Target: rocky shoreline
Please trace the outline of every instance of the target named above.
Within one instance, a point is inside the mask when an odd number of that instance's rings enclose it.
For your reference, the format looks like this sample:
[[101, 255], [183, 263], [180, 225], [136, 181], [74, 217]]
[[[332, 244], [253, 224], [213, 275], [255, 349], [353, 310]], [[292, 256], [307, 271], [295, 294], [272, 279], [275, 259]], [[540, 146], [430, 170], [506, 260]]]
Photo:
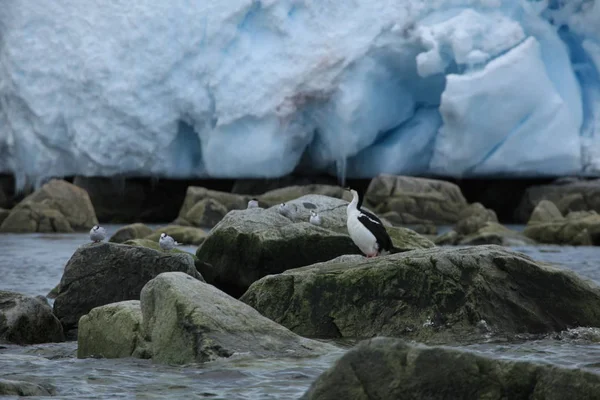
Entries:
[[[506, 246], [546, 244], [600, 246], [600, 203], [596, 204], [594, 189], [600, 194], [600, 183], [560, 182], [541, 194], [539, 187], [528, 193], [519, 212], [530, 210], [523, 233], [501, 225], [495, 212], [478, 203], [468, 203], [458, 186], [448, 182], [397, 176], [381, 176], [372, 180], [366, 192], [364, 206], [382, 218], [399, 253], [366, 260], [349, 238], [345, 223], [348, 194], [336, 185], [314, 184], [277, 188], [261, 194], [240, 194], [190, 186], [173, 223], [154, 230], [140, 222], [122, 227], [107, 242], [83, 244], [73, 253], [56, 288], [48, 295], [55, 303], [13, 292], [0, 292], [0, 343], [28, 344], [78, 340], [78, 357], [137, 357], [170, 364], [201, 363], [242, 353], [260, 357], [309, 357], [341, 349], [323, 339], [368, 339], [349, 352], [308, 391], [304, 398], [369, 398], [377, 386], [412, 377], [412, 366], [384, 367], [373, 361], [373, 368], [385, 368], [385, 374], [376, 378], [364, 370], [365, 378], [345, 377], [354, 357], [373, 357], [377, 352], [427, 358], [428, 348], [405, 344], [404, 339], [430, 345], [452, 345], [548, 334], [578, 327], [600, 327], [600, 287], [572, 273], [545, 264], [511, 250]], [[52, 180], [0, 216], [0, 233], [70, 232], [87, 230], [99, 221], [88, 192], [66, 181]], [[441, 363], [464, 361], [464, 369], [490, 364], [464, 381], [477, 380], [481, 392], [503, 390], [521, 394], [530, 389], [505, 371], [525, 371], [540, 382], [533, 385], [546, 395], [552, 388], [545, 375], [575, 380], [581, 393], [591, 393], [600, 383], [597, 374], [578, 373], [554, 367], [514, 363], [442, 351]], [[198, 246], [194, 255], [178, 249], [163, 251], [158, 246], [158, 235], [164, 231], [181, 243]], [[18, 383], [0, 382], [0, 395], [15, 393]], [[310, 211], [317, 211], [324, 221], [318, 226], [308, 223]], [[451, 385], [438, 390], [461, 397], [463, 392]], [[418, 375], [421, 391], [436, 378]], [[277, 211], [278, 205], [285, 202], [292, 211], [285, 216]], [[248, 200], [257, 198], [260, 208], [247, 209]], [[447, 233], [435, 234], [438, 225], [452, 226]], [[483, 384], [492, 377], [501, 389]], [[340, 387], [339, 380], [347, 381], [347, 387]], [[356, 388], [351, 379], [361, 380]]]

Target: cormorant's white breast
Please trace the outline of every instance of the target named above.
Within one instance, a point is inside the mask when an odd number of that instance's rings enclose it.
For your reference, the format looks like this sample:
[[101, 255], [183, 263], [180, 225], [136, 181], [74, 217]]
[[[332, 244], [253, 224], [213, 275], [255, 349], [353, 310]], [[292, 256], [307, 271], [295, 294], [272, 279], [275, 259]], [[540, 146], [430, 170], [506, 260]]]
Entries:
[[352, 201], [348, 204], [347, 211], [347, 226], [349, 234], [353, 241], [362, 252], [368, 257], [374, 257], [381, 254], [389, 252], [393, 249], [393, 245], [388, 233], [379, 218], [372, 214], [361, 209], [362, 201], [356, 190], [350, 190], [353, 196]]

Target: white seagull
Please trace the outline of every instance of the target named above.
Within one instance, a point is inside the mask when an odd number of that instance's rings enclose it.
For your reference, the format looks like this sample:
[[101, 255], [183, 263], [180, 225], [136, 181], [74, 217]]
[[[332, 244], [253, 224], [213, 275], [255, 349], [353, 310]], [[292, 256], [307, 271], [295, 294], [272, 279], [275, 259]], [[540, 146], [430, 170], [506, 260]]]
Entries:
[[347, 227], [349, 235], [358, 248], [369, 258], [387, 254], [395, 249], [393, 245], [390, 237], [379, 218], [372, 214], [361, 209], [362, 199], [356, 190], [349, 189], [353, 196], [352, 200], [347, 207]]
[[311, 224], [316, 225], [321, 225], [322, 222], [321, 219], [320, 215], [313, 210], [310, 211], [311, 215], [309, 221]]
[[259, 203], [257, 199], [252, 199], [248, 201], [247, 209], [255, 208], [260, 208], [259, 205]]
[[181, 244], [177, 242], [171, 237], [165, 233], [161, 233], [161, 235], [159, 241], [159, 245], [161, 249], [166, 250], [168, 251], [172, 249], [176, 246]]
[[90, 230], [89, 235], [91, 240], [95, 243], [102, 242], [106, 237], [106, 232], [105, 228], [96, 225]]
[[291, 208], [288, 204], [284, 203], [282, 203], [278, 206], [278, 210], [280, 214], [288, 218], [292, 219], [292, 212]]

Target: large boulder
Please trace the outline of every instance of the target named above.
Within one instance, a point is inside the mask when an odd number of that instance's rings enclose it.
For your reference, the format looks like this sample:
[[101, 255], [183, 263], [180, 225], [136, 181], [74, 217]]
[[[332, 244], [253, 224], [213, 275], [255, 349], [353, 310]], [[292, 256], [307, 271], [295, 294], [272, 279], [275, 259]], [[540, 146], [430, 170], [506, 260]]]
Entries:
[[94, 209], [86, 191], [63, 180], [53, 179], [28, 196], [13, 208], [0, 227], [0, 232], [67, 232], [88, 230], [98, 223]]
[[376, 338], [363, 342], [349, 351], [315, 381], [300, 400], [331, 400], [350, 399], [354, 400], [439, 399], [529, 399], [533, 400], [600, 399], [600, 375], [582, 370], [528, 362], [493, 359], [464, 350], [408, 344], [399, 339], [387, 338]]
[[454, 228], [459, 234], [468, 235], [475, 233], [489, 222], [498, 223], [498, 219], [494, 211], [486, 208], [481, 203], [473, 203], [468, 206], [459, 213], [457, 222]]
[[178, 219], [186, 220], [187, 215], [195, 205], [206, 199], [211, 199], [224, 206], [227, 210], [246, 209], [248, 201], [252, 198], [252, 196], [236, 194], [225, 192], [207, 189], [203, 187], [189, 186], [184, 201], [180, 209]]
[[51, 308], [45, 299], [37, 297], [32, 297], [13, 292], [5, 291], [0, 291], [0, 342], [8, 342], [22, 345], [52, 342], [59, 342], [64, 341], [63, 329], [59, 321], [54, 315]]
[[58, 293], [54, 303], [54, 312], [67, 330], [76, 327], [80, 317], [88, 313], [93, 308], [107, 304], [127, 300], [137, 300], [144, 285], [150, 280], [162, 272], [179, 271], [186, 273], [197, 279], [202, 279], [196, 268], [192, 255], [175, 252], [166, 253], [146, 248], [110, 243], [92, 244], [81, 245], [66, 264], [58, 289]]
[[93, 357], [114, 358], [134, 357], [141, 358], [149, 358], [150, 354], [146, 351], [144, 337], [142, 330], [142, 314], [139, 299], [113, 303], [94, 308], [87, 314], [80, 318], [78, 326], [78, 336], [77, 358]]
[[381, 175], [372, 180], [365, 195], [365, 204], [372, 206], [379, 214], [395, 210], [406, 224], [413, 224], [419, 221], [428, 221], [438, 224], [448, 224], [457, 222], [462, 211], [467, 207], [467, 203], [459, 187], [452, 183], [438, 180], [403, 176]]
[[231, 190], [232, 193], [251, 195], [260, 195], [266, 192], [290, 186], [307, 186], [313, 184], [329, 185], [334, 186], [337, 182], [337, 178], [332, 176], [318, 175], [313, 176], [295, 175], [291, 174], [282, 177], [274, 178], [248, 178], [237, 180], [235, 181]]
[[146, 225], [142, 223], [134, 223], [120, 228], [113, 234], [109, 240], [109, 242], [118, 243], [123, 243], [129, 240], [145, 238], [153, 233], [152, 229]]
[[0, 396], [53, 396], [57, 393], [53, 386], [47, 384], [43, 385], [25, 381], [14, 380], [0, 379]]
[[[144, 247], [163, 252], [165, 251], [160, 248], [158, 241], [145, 239], [133, 239], [125, 242], [125, 245], [133, 246]], [[180, 249], [176, 247], [169, 251], [171, 253], [182, 253], [191, 255], [193, 257], [196, 267], [197, 271], [207, 270], [212, 266], [200, 260], [196, 255]]]
[[153, 360], [161, 363], [180, 364], [195, 362], [205, 362], [242, 353], [249, 353], [256, 357], [290, 356], [295, 357], [312, 356], [335, 350], [335, 346], [303, 338], [259, 314], [256, 310], [218, 290], [214, 286], [203, 283], [185, 274], [175, 272], [161, 274], [149, 282], [141, 292], [141, 302], [144, 332], [149, 341]]
[[600, 288], [570, 272], [539, 263], [524, 255], [512, 252], [498, 246], [488, 245], [463, 248], [434, 248], [395, 254], [371, 259], [349, 256], [265, 277], [251, 285], [241, 299], [269, 318], [304, 336], [333, 338], [346, 337], [399, 336], [430, 343], [462, 343], [480, 339], [492, 334], [510, 337], [517, 334], [538, 334], [563, 330], [569, 327], [582, 326], [600, 327]]
[[585, 180], [575, 179], [561, 179], [549, 184], [532, 186], [528, 188], [515, 212], [515, 219], [522, 223], [526, 223], [530, 217], [533, 210], [542, 200], [547, 200], [555, 204], [563, 215], [567, 214], [574, 211], [595, 211], [600, 213], [600, 179]]
[[[347, 202], [340, 199], [318, 195], [307, 195], [286, 203], [292, 212], [289, 217], [281, 215], [275, 206], [268, 209], [252, 209], [231, 211], [210, 233], [196, 253], [199, 259], [214, 266], [201, 272], [207, 282], [215, 285], [233, 296], [238, 297], [255, 281], [269, 274], [275, 274], [290, 269], [332, 259], [343, 254], [361, 254], [347, 234], [346, 221], [346, 212]], [[408, 250], [433, 246], [433, 243], [412, 231], [402, 228], [388, 229], [395, 245], [403, 250]], [[321, 216], [323, 225], [317, 226], [308, 223], [311, 210], [317, 211]]]
[[186, 245], [199, 245], [203, 243], [207, 236], [207, 232], [200, 228], [187, 226], [173, 225], [166, 226], [155, 229], [152, 233], [145, 237], [145, 239], [158, 242], [162, 233], [165, 233], [170, 236], [179, 243]]
[[505, 246], [513, 246], [536, 245], [536, 241], [526, 236], [522, 233], [508, 228], [496, 222], [489, 221], [481, 224], [477, 224], [477, 230], [467, 234], [462, 234], [453, 229], [435, 238], [434, 241], [436, 245], [457, 245], [466, 246], [491, 244]]
[[523, 233], [528, 237], [541, 243], [575, 245], [600, 245], [600, 215], [595, 211], [587, 211], [571, 212], [564, 218], [560, 212], [551, 202], [545, 201], [541, 201], [532, 214], [532, 216]]
[[350, 193], [342, 187], [322, 184], [312, 184], [306, 185], [290, 186], [269, 191], [257, 197], [260, 203], [265, 205], [268, 207], [288, 202], [306, 195], [320, 195], [351, 201], [352, 197]]
[[183, 222], [196, 227], [211, 228], [215, 225], [226, 215], [229, 210], [223, 205], [213, 198], [205, 198], [194, 205], [187, 213]]

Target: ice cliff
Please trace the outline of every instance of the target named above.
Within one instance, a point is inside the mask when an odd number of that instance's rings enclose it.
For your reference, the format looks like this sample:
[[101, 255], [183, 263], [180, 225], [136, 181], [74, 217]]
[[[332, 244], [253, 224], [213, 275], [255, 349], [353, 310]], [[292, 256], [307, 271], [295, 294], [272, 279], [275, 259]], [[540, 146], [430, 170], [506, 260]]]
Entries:
[[0, 10], [0, 172], [15, 172], [19, 183], [38, 183], [50, 176], [84, 175], [93, 176], [134, 175], [166, 177], [277, 177], [298, 169], [327, 171], [354, 177], [369, 177], [381, 172], [462, 177], [473, 176], [549, 176], [600, 173], [600, 2], [585, 0], [520, 1], [516, 0], [348, 0], [225, 0], [203, 1], [181, 0], [45, 1], [5, 0]]

